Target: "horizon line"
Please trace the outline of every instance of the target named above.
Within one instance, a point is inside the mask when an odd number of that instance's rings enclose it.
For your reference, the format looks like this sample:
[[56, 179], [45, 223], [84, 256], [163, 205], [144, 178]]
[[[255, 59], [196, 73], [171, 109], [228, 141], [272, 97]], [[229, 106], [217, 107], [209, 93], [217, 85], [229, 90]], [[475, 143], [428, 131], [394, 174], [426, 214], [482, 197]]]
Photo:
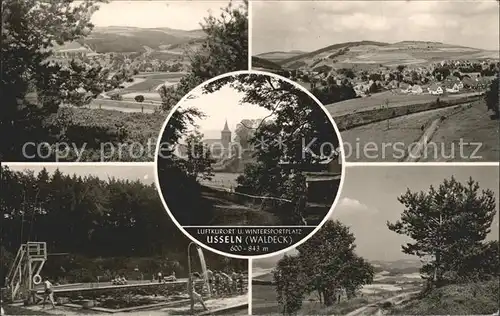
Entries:
[[440, 41], [422, 40], [404, 40], [393, 42], [386, 42], [375, 40], [364, 39], [362, 40], [357, 40], [342, 42], [336, 42], [329, 45], [320, 47], [315, 49], [309, 50], [298, 48], [291, 49], [287, 50], [274, 50], [257, 53], [252, 53], [252, 56], [257, 56], [262, 54], [266, 54], [280, 52], [289, 53], [296, 52], [300, 52], [305, 54], [314, 52], [325, 48], [329, 46], [344, 44], [350, 43], [373, 42], [390, 45], [407, 42], [431, 43], [449, 45], [454, 45], [460, 47], [480, 50], [487, 51], [491, 51], [500, 52], [500, 44], [497, 49], [489, 48], [484, 48], [468, 46], [464, 46], [464, 44], [449, 43]]

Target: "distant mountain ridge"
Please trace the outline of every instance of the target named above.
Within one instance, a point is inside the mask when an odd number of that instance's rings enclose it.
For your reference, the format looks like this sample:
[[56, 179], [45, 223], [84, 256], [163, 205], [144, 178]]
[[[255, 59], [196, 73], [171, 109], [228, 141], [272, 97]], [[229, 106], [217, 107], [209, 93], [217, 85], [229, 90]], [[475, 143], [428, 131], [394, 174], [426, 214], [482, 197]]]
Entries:
[[87, 45], [98, 53], [117, 52], [143, 52], [147, 50], [143, 47], [151, 48], [152, 50], [163, 51], [171, 49], [178, 49], [182, 46], [198, 45], [206, 36], [203, 30], [181, 30], [163, 27], [164, 28], [143, 28], [123, 26], [110, 26], [108, 27], [95, 27], [87, 37], [79, 41], [82, 44]]
[[312, 69], [324, 66], [333, 67], [347, 67], [350, 65], [374, 65], [393, 66], [401, 64], [407, 65], [412, 64], [423, 64], [450, 59], [498, 59], [499, 55], [498, 51], [490, 51], [457, 45], [438, 42], [422, 41], [402, 41], [394, 43], [390, 43], [364, 40], [360, 41], [333, 44], [317, 50], [300, 54], [295, 52], [276, 52], [262, 53], [254, 56], [275, 63], [284, 68], [294, 69], [303, 67], [304, 68]]

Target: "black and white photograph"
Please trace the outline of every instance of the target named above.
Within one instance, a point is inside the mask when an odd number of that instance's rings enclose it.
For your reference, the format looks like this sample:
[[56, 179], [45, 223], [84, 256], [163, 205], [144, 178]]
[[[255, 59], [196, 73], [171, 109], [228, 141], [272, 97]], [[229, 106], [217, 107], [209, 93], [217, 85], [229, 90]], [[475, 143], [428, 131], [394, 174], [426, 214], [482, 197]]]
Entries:
[[106, 161], [153, 162], [158, 135], [169, 110], [188, 92], [202, 82], [227, 72], [248, 69], [247, 2], [234, 0], [198, 1], [126, 1], [86, 0], [80, 1], [4, 0], [2, 4], [1, 52], [2, 114], [0, 121], [0, 134], [12, 136], [1, 141], [0, 160], [14, 162], [102, 162]]
[[0, 205], [2, 213], [1, 248], [2, 308], [7, 315], [145, 315], [248, 315], [248, 261], [221, 256], [201, 248], [185, 237], [165, 212], [153, 181], [154, 177], [154, 165], [145, 166], [101, 165], [8, 164], [2, 167]]
[[499, 165], [478, 165], [455, 166], [395, 165], [389, 166], [350, 166], [346, 168], [346, 178], [340, 201], [328, 222], [314, 235], [292, 251], [272, 257], [252, 260], [252, 315], [498, 315], [499, 309]]
[[[339, 192], [342, 175], [342, 154], [339, 150], [340, 141], [334, 123], [320, 105], [301, 86], [266, 73], [239, 72], [225, 76], [204, 84], [192, 92], [173, 110], [162, 131], [156, 164], [159, 189], [167, 209], [175, 221], [206, 243], [229, 247], [225, 242], [238, 243], [241, 232], [229, 232], [226, 240], [224, 234], [203, 234], [201, 227], [292, 227], [294, 238], [285, 243], [268, 247], [278, 250], [291, 246], [291, 242], [301, 240], [324, 220], [332, 208]], [[246, 244], [240, 252], [254, 253], [246, 248], [254, 247]]]
[[432, 0], [428, 1], [252, 1], [251, 45], [252, 69], [277, 73], [303, 85], [323, 103], [334, 119], [341, 133], [346, 153], [346, 162], [496, 162], [500, 160], [499, 127], [499, 2], [495, 0], [477, 1], [459, 1]]

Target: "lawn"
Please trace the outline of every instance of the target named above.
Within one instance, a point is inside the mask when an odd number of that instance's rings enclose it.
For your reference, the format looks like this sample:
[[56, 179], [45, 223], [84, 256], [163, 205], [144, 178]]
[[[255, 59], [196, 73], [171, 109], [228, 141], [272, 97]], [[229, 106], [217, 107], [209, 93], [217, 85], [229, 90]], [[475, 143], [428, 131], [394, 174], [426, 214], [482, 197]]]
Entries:
[[[499, 129], [499, 121], [491, 119], [486, 107], [484, 100], [473, 104], [471, 108], [464, 111], [441, 123], [432, 140], [435, 146], [429, 146], [425, 158], [420, 161], [452, 161], [456, 162], [465, 161], [487, 161], [498, 162], [500, 158]], [[460, 146], [461, 141], [464, 145]]]
[[341, 133], [341, 137], [344, 144], [346, 159], [349, 162], [396, 162], [405, 159], [407, 147], [419, 139], [423, 132], [421, 127], [426, 128], [429, 123], [445, 114], [449, 113], [453, 109], [447, 108], [422, 112], [366, 125], [347, 130]]

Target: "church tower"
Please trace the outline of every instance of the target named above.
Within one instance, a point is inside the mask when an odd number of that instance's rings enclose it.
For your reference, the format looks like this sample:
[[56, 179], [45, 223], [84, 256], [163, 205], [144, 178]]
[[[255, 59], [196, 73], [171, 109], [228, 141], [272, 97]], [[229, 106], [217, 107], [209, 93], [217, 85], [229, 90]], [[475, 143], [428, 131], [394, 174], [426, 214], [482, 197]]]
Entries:
[[229, 148], [231, 141], [231, 131], [229, 130], [227, 120], [226, 121], [223, 129], [221, 132], [221, 141], [223, 146], [225, 150], [229, 149]]

